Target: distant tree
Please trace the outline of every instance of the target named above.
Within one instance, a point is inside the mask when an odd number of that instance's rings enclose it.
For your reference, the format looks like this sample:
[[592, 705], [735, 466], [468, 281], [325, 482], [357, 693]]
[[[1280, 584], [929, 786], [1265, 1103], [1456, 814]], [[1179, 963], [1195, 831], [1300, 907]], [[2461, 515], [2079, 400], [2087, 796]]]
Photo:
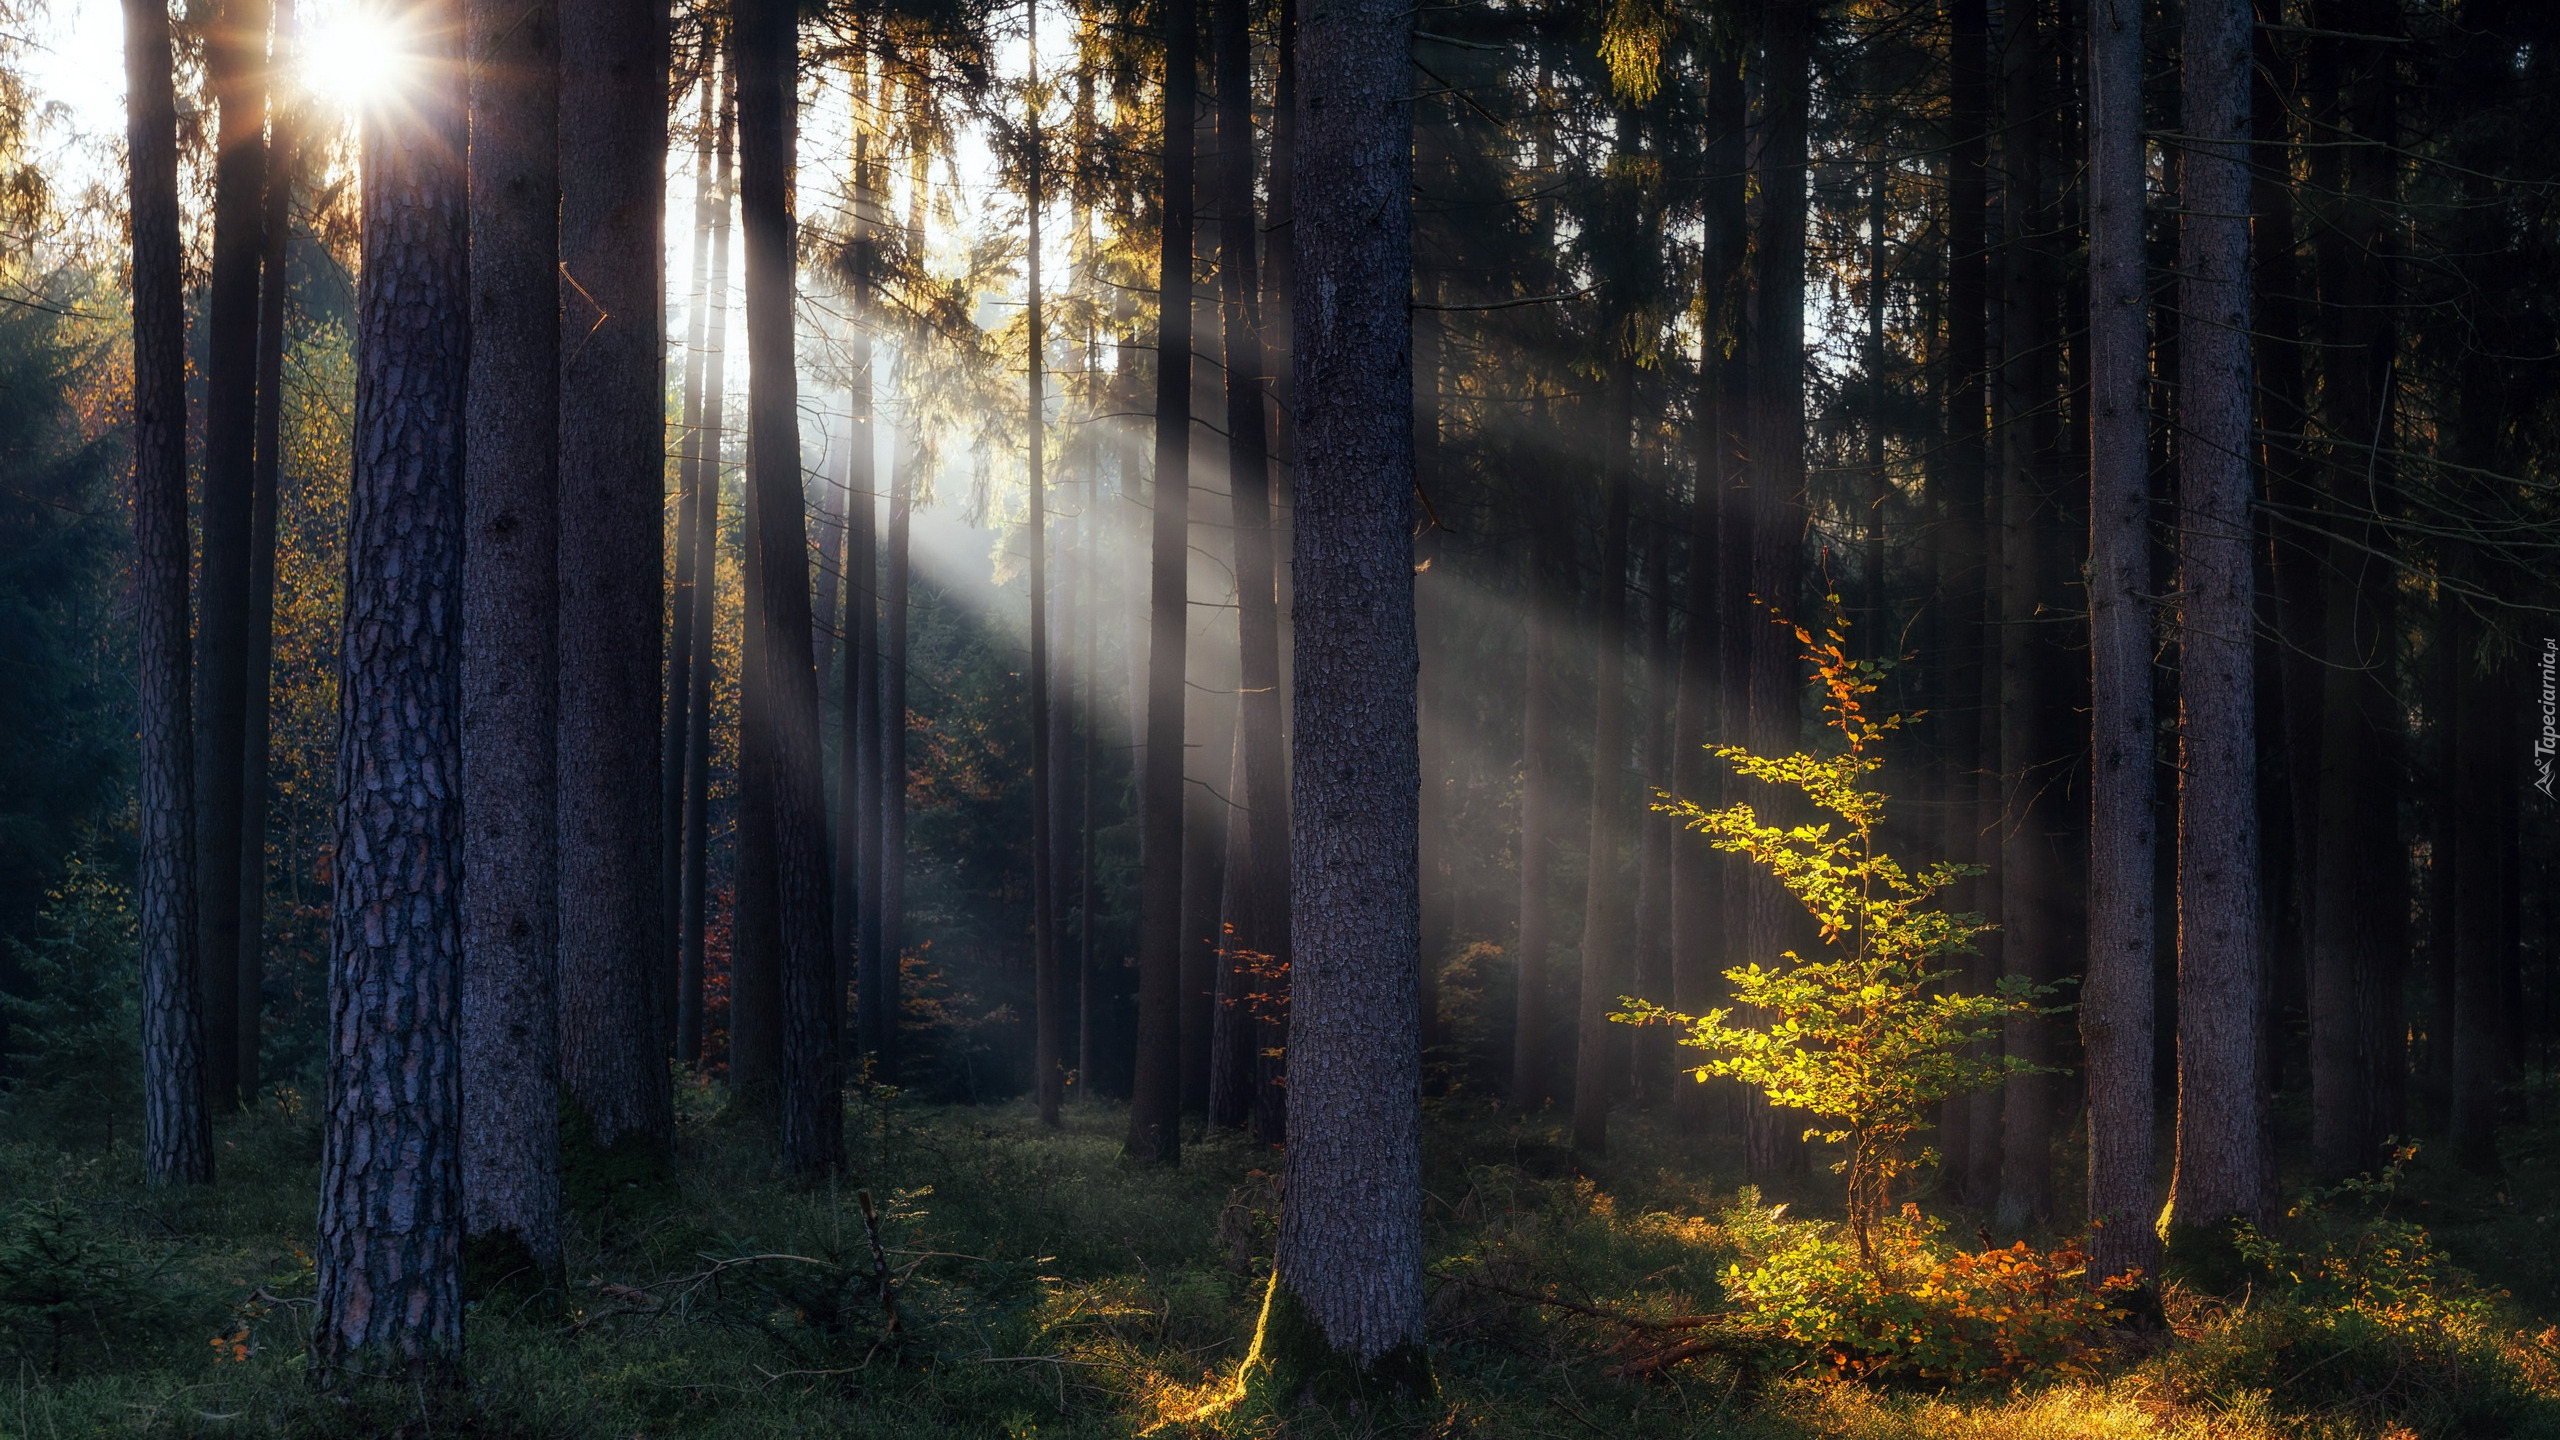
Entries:
[[312, 1351], [324, 1383], [386, 1377], [440, 1389], [458, 1382], [462, 1342], [459, 1020], [462, 954], [461, 648], [469, 274], [462, 17], [447, 8], [424, 17], [411, 33], [416, 70], [397, 107], [376, 107], [363, 118], [358, 368], [346, 558], [328, 1038]]
[[561, 1081], [593, 1144], [662, 1147], [672, 1143], [672, 1102], [657, 1016], [661, 966], [672, 960], [660, 937], [658, 765], [666, 406], [662, 330], [664, 158], [667, 126], [664, 8], [653, 0], [574, 0], [560, 8], [560, 205], [558, 789]]
[[1164, 44], [1161, 108], [1161, 243], [1159, 247], [1155, 445], [1142, 771], [1139, 789], [1141, 818], [1140, 986], [1135, 1075], [1126, 1147], [1132, 1158], [1164, 1164], [1178, 1160], [1181, 1095], [1182, 890], [1185, 802], [1183, 730], [1186, 670], [1192, 307], [1176, 301], [1192, 292], [1197, 23], [1195, 0], [1166, 0], [1161, 10]]
[[124, 7], [134, 386], [133, 495], [138, 593], [141, 875], [139, 908], [142, 957], [145, 1167], [153, 1184], [208, 1183], [213, 1179], [204, 1067], [204, 1028], [198, 996], [192, 735], [189, 674], [186, 356], [176, 149], [176, 117], [168, 10], [159, 0], [127, 0]]
[[461, 1162], [469, 1234], [517, 1247], [545, 1279], [561, 1264], [558, 979], [557, 708], [559, 445], [558, 97], [559, 32], [549, 11], [526, 15], [501, 0], [468, 0], [470, 32], [469, 387], [465, 426], [465, 554], [462, 599], [463, 958], [461, 1032], [464, 1129]]

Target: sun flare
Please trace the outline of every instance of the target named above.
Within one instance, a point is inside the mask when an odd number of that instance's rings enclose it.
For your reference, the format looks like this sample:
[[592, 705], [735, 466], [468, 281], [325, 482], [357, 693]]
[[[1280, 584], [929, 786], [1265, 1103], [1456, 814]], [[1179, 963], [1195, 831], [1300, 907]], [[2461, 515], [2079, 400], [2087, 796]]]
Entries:
[[320, 19], [302, 39], [301, 80], [306, 90], [321, 103], [354, 115], [396, 96], [414, 62], [408, 29], [398, 16], [375, 4], [349, 3]]

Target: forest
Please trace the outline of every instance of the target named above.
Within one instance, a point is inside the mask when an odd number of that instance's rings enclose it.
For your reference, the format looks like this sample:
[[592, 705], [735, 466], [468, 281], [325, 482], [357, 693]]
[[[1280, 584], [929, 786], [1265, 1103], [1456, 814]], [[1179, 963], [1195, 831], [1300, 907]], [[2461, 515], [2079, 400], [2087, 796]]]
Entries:
[[2560, 1435], [2560, 801], [2560, 40], [2547, 0], [36, 0], [31, 0], [0, 3], [0, 1436], [1354, 1436], [2381, 1440]]

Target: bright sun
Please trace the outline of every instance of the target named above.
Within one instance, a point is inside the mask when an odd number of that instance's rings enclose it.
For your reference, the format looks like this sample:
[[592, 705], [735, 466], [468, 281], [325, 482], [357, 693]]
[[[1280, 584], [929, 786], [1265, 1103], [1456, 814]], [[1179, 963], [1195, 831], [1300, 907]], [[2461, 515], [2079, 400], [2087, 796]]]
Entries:
[[395, 96], [412, 61], [406, 25], [382, 5], [364, 0], [346, 0], [319, 18], [302, 38], [301, 80], [307, 91], [323, 103], [354, 115]]

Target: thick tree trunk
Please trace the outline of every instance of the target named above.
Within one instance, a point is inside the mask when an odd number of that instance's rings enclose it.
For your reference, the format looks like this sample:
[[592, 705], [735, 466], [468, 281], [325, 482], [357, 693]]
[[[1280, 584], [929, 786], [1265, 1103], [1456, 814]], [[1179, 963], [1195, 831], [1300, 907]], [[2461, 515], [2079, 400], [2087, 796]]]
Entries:
[[[283, 336], [291, 282], [289, 271], [292, 195], [301, 156], [294, 114], [280, 106], [272, 112], [263, 204], [249, 572], [245, 629], [246, 660], [239, 882], [239, 961], [235, 974], [236, 1063], [241, 1094], [253, 1102], [259, 1092], [272, 722], [273, 627], [276, 580], [278, 485], [281, 473]], [[273, 65], [288, 64], [291, 52], [284, 38], [292, 26], [291, 0], [279, 8]]]
[[782, 0], [745, 0], [734, 14], [733, 60], [738, 66], [741, 215], [746, 235], [746, 314], [750, 354], [749, 483], [758, 490], [758, 527], [771, 725], [770, 768], [775, 888], [781, 920], [779, 953], [781, 1136], [784, 1165], [803, 1176], [834, 1172], [844, 1165], [840, 1000], [834, 988], [828, 863], [815, 670], [812, 664], [810, 599], [799, 446], [794, 332], [795, 222], [790, 199], [796, 140], [795, 94], [796, 10]]
[[212, 255], [204, 321], [206, 351], [200, 593], [197, 633], [195, 782], [199, 991], [204, 1010], [205, 1074], [209, 1105], [225, 1110], [255, 1098], [239, 1066], [243, 772], [253, 527], [259, 280], [265, 190], [267, 105], [265, 49], [271, 14], [270, 0], [225, 0], [205, 35], [206, 82], [216, 102]]
[[656, 1150], [673, 1142], [671, 1097], [656, 1008], [666, 950], [658, 933], [659, 688], [663, 569], [664, 411], [662, 305], [666, 42], [663, 0], [574, 0], [560, 9], [560, 264], [558, 770], [560, 1071], [586, 1139], [608, 1150], [626, 1141]]
[[1310, 83], [1301, 105], [1302, 176], [1310, 202], [1294, 223], [1300, 291], [1295, 359], [1301, 428], [1296, 536], [1297, 654], [1292, 1014], [1286, 1196], [1263, 1341], [1297, 1339], [1293, 1351], [1397, 1390], [1429, 1390], [1423, 1340], [1417, 954], [1417, 761], [1411, 531], [1410, 226], [1410, 10], [1389, 0], [1365, 0], [1317, 10], [1299, 38]]
[[399, 107], [364, 120], [356, 382], [341, 653], [327, 1076], [315, 1259], [317, 1307], [309, 1337], [316, 1369], [328, 1381], [384, 1378], [440, 1389], [458, 1383], [463, 1335], [460, 1026], [464, 844], [461, 769], [468, 313], [467, 138], [461, 17], [444, 11], [415, 31], [419, 68]]
[[559, 439], [558, 210], [559, 33], [546, 14], [527, 18], [498, 0], [472, 0], [467, 13], [471, 71], [469, 383], [465, 426], [461, 740], [463, 797], [462, 1172], [468, 1233], [519, 1251], [544, 1279], [556, 1279], [561, 1262], [557, 996], [556, 668]]
[[2092, 689], [2092, 788], [2088, 970], [2078, 1012], [2088, 1078], [2088, 1206], [2094, 1274], [2158, 1273], [2153, 1184], [2154, 783], [2152, 677], [2154, 649], [2149, 558], [2148, 288], [2144, 246], [2146, 172], [2141, 124], [2144, 57], [2141, 0], [2093, 0], [2090, 21], [2089, 103], [2091, 327], [2091, 512], [2089, 588]]
[[[711, 254], [708, 285], [700, 304], [709, 312], [696, 449], [699, 472], [693, 498], [698, 603], [692, 608], [693, 652], [702, 659], [692, 669], [686, 714], [677, 1013], [676, 1058], [697, 1065], [705, 1062], [705, 993], [708, 923], [710, 720], [718, 596], [719, 510], [724, 478], [725, 422], [725, 351], [728, 329], [730, 191], [733, 148], [734, 71], [723, 62], [720, 68], [721, 97], [716, 125], [714, 177], [707, 221]], [[736, 897], [744, 892], [742, 883], [733, 892], [732, 960], [739, 954]]]
[[[1756, 168], [1767, 197], [1755, 259], [1756, 324], [1752, 338], [1752, 591], [1766, 611], [1755, 615], [1750, 646], [1749, 741], [1763, 756], [1791, 754], [1802, 745], [1802, 678], [1791, 632], [1771, 619], [1803, 624], [1814, 617], [1798, 614], [1806, 507], [1804, 309], [1807, 155], [1812, 0], [1770, 0], [1764, 16], [1764, 142]], [[1773, 882], [1753, 876], [1746, 923], [1749, 958], [1765, 965], [1791, 947], [1802, 925], [1793, 900]], [[1753, 1106], [1745, 1156], [1751, 1173], [1764, 1176], [1801, 1168], [1804, 1153], [1782, 1117], [1765, 1105]]]
[[140, 940], [145, 1169], [151, 1184], [209, 1183], [213, 1177], [205, 1083], [203, 1018], [197, 993], [195, 856], [189, 639], [186, 354], [170, 22], [161, 0], [125, 0], [123, 16], [127, 91], [128, 197], [131, 232], [134, 417], [133, 507], [138, 648], [140, 882], [137, 905]]
[[1180, 1014], [1182, 1006], [1183, 728], [1186, 657], [1191, 361], [1191, 291], [1196, 25], [1194, 0], [1167, 0], [1162, 11], [1165, 51], [1162, 105], [1162, 234], [1159, 254], [1157, 376], [1144, 755], [1140, 790], [1142, 859], [1139, 1020], [1127, 1151], [1141, 1162], [1170, 1163], [1178, 1159], [1181, 1094]]
[[1617, 862], [1625, 826], [1625, 667], [1632, 447], [1634, 358], [1622, 352], [1613, 363], [1602, 438], [1604, 460], [1593, 752], [1573, 1097], [1573, 1146], [1577, 1152], [1594, 1157], [1606, 1155], [1608, 1111], [1618, 1068], [1611, 1063], [1617, 1036], [1609, 1018], [1628, 987], [1621, 876]]
[[2234, 1216], [2258, 1218], [2268, 1206], [2259, 1070], [2260, 968], [2248, 454], [2252, 393], [2248, 338], [2248, 158], [2251, 15], [2246, 0], [2197, 0], [2188, 7], [2182, 60], [2186, 146], [2181, 167], [2180, 499], [2182, 756], [2179, 808], [2179, 1080], [2177, 1154], [2169, 1218], [2178, 1228], [2199, 1232]]

